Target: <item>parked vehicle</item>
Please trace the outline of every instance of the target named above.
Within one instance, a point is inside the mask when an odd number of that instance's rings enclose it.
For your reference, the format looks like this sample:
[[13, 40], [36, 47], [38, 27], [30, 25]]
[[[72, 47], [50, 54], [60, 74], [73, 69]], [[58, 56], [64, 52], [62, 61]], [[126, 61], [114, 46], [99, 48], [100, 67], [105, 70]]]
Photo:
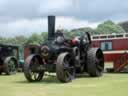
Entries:
[[90, 46], [95, 47], [99, 47], [103, 50], [104, 56], [104, 57], [105, 62], [109, 63], [108, 62], [113, 64], [113, 68], [111, 70], [115, 72], [121, 72], [125, 71], [125, 72], [127, 71], [128, 73], [128, 43], [127, 45], [128, 39], [128, 33], [119, 33], [117, 34], [113, 33], [115, 34], [110, 34], [96, 35], [92, 36], [92, 45]]
[[0, 44], [0, 74], [5, 73], [8, 75], [15, 74], [17, 70], [18, 66], [19, 55], [18, 46], [10, 45]]
[[90, 47], [91, 43], [91, 39], [89, 33], [87, 32], [81, 36], [73, 39], [66, 39], [60, 29], [55, 34], [55, 16], [49, 16], [48, 19], [48, 40], [39, 46], [31, 47], [27, 48], [26, 47], [27, 51], [25, 51], [25, 59], [26, 57], [24, 68], [24, 74], [26, 78], [29, 82], [38, 81], [42, 80], [43, 77], [45, 72], [56, 72], [57, 78], [62, 82], [68, 82], [72, 81], [77, 73], [81, 73], [87, 72], [90, 76], [95, 77], [102, 76], [104, 68], [104, 59], [102, 51], [100, 48], [92, 48]]

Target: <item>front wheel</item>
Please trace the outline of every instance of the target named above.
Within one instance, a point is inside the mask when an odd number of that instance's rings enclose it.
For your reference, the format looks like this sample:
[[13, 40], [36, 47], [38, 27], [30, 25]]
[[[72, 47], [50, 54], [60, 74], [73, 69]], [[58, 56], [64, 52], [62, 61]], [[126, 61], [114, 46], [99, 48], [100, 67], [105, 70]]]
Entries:
[[7, 57], [4, 62], [4, 72], [8, 75], [16, 74], [18, 63], [17, 64], [17, 59], [14, 57]]
[[72, 57], [69, 53], [65, 52], [67, 53], [63, 53], [58, 56], [57, 60], [56, 69], [56, 73], [58, 78], [61, 82], [66, 83], [72, 81], [72, 80], [75, 76], [75, 69]]
[[42, 68], [42, 63], [43, 65], [41, 57], [38, 55], [31, 55], [25, 60], [24, 69], [24, 74], [26, 78], [29, 82], [34, 82], [41, 81], [44, 75], [44, 70], [40, 69]]

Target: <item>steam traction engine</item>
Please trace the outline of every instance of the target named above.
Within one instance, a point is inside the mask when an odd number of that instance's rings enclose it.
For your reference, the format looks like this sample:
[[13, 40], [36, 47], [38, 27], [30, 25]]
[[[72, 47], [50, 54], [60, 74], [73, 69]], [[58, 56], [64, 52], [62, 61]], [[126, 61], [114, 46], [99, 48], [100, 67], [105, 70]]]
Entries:
[[95, 77], [102, 76], [102, 75], [104, 68], [104, 58], [101, 49], [97, 48], [90, 48], [91, 41], [89, 33], [86, 32], [83, 36], [79, 37], [77, 37], [71, 40], [65, 39], [62, 32], [61, 31], [57, 31], [55, 34], [55, 16], [48, 16], [48, 39], [46, 42], [39, 46], [34, 50], [39, 50], [34, 53], [29, 55], [25, 61], [24, 70], [24, 74], [26, 78], [29, 82], [38, 81], [42, 80], [43, 76], [44, 76], [44, 72], [48, 71], [49, 72], [56, 72], [57, 78], [62, 82], [70, 82], [75, 76], [75, 74], [79, 73], [83, 74], [81, 73], [87, 72], [90, 76]]
[[5, 44], [7, 45], [3, 44], [0, 44], [0, 74], [5, 73], [8, 75], [10, 75], [16, 73], [18, 67], [18, 63], [19, 55], [18, 46], [9, 45]]

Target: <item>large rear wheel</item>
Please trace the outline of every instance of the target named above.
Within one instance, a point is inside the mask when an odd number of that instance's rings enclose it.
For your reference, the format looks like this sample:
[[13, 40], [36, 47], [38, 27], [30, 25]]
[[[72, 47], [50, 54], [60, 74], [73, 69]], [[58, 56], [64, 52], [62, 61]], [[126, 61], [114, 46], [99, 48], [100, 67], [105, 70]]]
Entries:
[[38, 55], [31, 55], [25, 60], [24, 69], [24, 74], [26, 78], [29, 82], [36, 82], [42, 80], [42, 79], [44, 75], [44, 70], [42, 69], [42, 65], [43, 65], [41, 57]]
[[58, 78], [61, 82], [66, 83], [72, 81], [73, 78], [74, 80], [75, 74], [75, 69], [72, 57], [69, 53], [65, 52], [67, 53], [63, 53], [58, 56], [57, 60], [56, 69], [56, 73]]
[[102, 76], [104, 69], [104, 58], [102, 50], [98, 48], [90, 48], [87, 53], [87, 72], [88, 72], [90, 76], [95, 77]]

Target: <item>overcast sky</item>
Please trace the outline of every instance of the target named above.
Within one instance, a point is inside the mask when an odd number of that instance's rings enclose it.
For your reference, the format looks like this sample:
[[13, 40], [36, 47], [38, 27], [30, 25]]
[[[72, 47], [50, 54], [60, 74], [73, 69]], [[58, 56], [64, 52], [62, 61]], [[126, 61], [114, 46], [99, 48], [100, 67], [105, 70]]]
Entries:
[[128, 20], [128, 0], [0, 0], [0, 36], [10, 37], [19, 35], [23, 35], [28, 36], [32, 34], [30, 33], [36, 32], [40, 33], [44, 31], [47, 31], [47, 16], [50, 15], [55, 15], [57, 16], [56, 21], [56, 29], [61, 27], [62, 28], [70, 29], [82, 27], [87, 27], [87, 26], [95, 28], [100, 22], [110, 19], [116, 22], [127, 20]]

